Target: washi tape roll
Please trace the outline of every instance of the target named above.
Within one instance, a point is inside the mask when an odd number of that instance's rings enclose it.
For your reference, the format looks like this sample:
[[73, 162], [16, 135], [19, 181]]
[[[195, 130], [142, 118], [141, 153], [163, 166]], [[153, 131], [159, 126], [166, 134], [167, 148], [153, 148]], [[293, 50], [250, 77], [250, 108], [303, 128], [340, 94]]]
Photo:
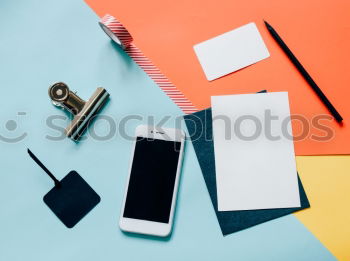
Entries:
[[142, 53], [140, 49], [136, 47], [133, 43], [133, 38], [127, 30], [117, 19], [112, 16], [107, 14], [101, 19], [99, 23], [101, 27], [110, 38], [116, 43], [121, 46], [124, 50], [149, 76], [168, 96], [183, 112], [187, 114], [192, 113], [198, 111], [189, 100], [177, 89], [173, 83], [171, 83], [167, 77]]

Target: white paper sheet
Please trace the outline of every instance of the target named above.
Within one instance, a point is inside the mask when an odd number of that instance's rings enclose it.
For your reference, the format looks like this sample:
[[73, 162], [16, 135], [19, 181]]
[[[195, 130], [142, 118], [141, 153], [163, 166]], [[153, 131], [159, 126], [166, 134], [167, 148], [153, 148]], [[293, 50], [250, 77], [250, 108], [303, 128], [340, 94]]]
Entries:
[[213, 131], [215, 158], [218, 204], [218, 211], [246, 210], [280, 208], [300, 207], [300, 201], [293, 141], [291, 137], [292, 133], [290, 121], [290, 112], [287, 92], [278, 92], [274, 93], [250, 94], [211, 97], [213, 122]]
[[248, 24], [193, 46], [194, 50], [205, 73], [206, 77], [209, 81], [213, 80], [240, 69], [255, 63], [266, 58], [270, 55], [254, 22]]

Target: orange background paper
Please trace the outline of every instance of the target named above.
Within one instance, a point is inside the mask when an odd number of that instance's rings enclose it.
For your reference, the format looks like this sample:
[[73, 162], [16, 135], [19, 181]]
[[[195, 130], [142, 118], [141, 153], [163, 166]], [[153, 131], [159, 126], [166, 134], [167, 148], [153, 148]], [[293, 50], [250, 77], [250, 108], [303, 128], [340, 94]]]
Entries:
[[[313, 0], [295, 0], [291, 1], [275, 0], [253, 0], [249, 1], [235, 0], [183, 0], [179, 1], [161, 0], [138, 1], [96, 0], [85, 0], [99, 16], [109, 13], [117, 18], [127, 28], [134, 38], [134, 42], [144, 53], [193, 103], [199, 110], [210, 106], [210, 95], [236, 94], [254, 92], [264, 89], [270, 91], [288, 91], [292, 114], [303, 115], [309, 120], [320, 114], [330, 115], [326, 108], [288, 59], [264, 27], [263, 19], [267, 20], [278, 32], [344, 118], [344, 122], [342, 126], [333, 121], [324, 120], [320, 123], [332, 128], [334, 137], [326, 142], [321, 142], [310, 139], [311, 134], [322, 136], [325, 132], [311, 127], [308, 138], [295, 142], [296, 155], [346, 154], [350, 154], [350, 130], [348, 124], [350, 120], [350, 71], [350, 1], [346, 0], [327, 1]], [[207, 81], [193, 50], [193, 45], [243, 25], [255, 21], [271, 54], [270, 58], [211, 82]], [[295, 136], [299, 136], [302, 132], [300, 121], [293, 120], [293, 131]]]

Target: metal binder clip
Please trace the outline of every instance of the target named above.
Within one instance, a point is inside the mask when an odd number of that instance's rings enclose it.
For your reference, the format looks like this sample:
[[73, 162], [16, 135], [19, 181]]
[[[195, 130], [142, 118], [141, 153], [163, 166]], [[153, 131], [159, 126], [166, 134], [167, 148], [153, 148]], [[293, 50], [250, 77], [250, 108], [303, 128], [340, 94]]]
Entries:
[[96, 89], [96, 90], [88, 101], [84, 101], [78, 96], [70, 90], [66, 84], [62, 82], [58, 82], [49, 87], [49, 95], [54, 105], [61, 107], [66, 109], [74, 115], [74, 117], [71, 123], [65, 130], [66, 135], [73, 140], [77, 141], [87, 127], [89, 122], [98, 112], [105, 103], [109, 97], [109, 93], [105, 89], [100, 87]]

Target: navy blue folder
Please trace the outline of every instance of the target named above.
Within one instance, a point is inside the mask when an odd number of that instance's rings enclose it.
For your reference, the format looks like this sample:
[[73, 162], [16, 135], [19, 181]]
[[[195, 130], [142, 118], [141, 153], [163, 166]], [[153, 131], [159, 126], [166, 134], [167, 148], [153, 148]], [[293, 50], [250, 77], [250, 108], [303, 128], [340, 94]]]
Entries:
[[299, 177], [298, 179], [301, 207], [297, 208], [270, 209], [262, 210], [227, 211], [218, 211], [217, 200], [216, 181], [215, 164], [213, 136], [212, 133], [212, 115], [211, 108], [184, 116], [185, 122], [195, 150], [202, 172], [218, 221], [223, 235], [227, 235], [234, 232], [239, 231], [270, 220], [310, 207], [309, 202]]

